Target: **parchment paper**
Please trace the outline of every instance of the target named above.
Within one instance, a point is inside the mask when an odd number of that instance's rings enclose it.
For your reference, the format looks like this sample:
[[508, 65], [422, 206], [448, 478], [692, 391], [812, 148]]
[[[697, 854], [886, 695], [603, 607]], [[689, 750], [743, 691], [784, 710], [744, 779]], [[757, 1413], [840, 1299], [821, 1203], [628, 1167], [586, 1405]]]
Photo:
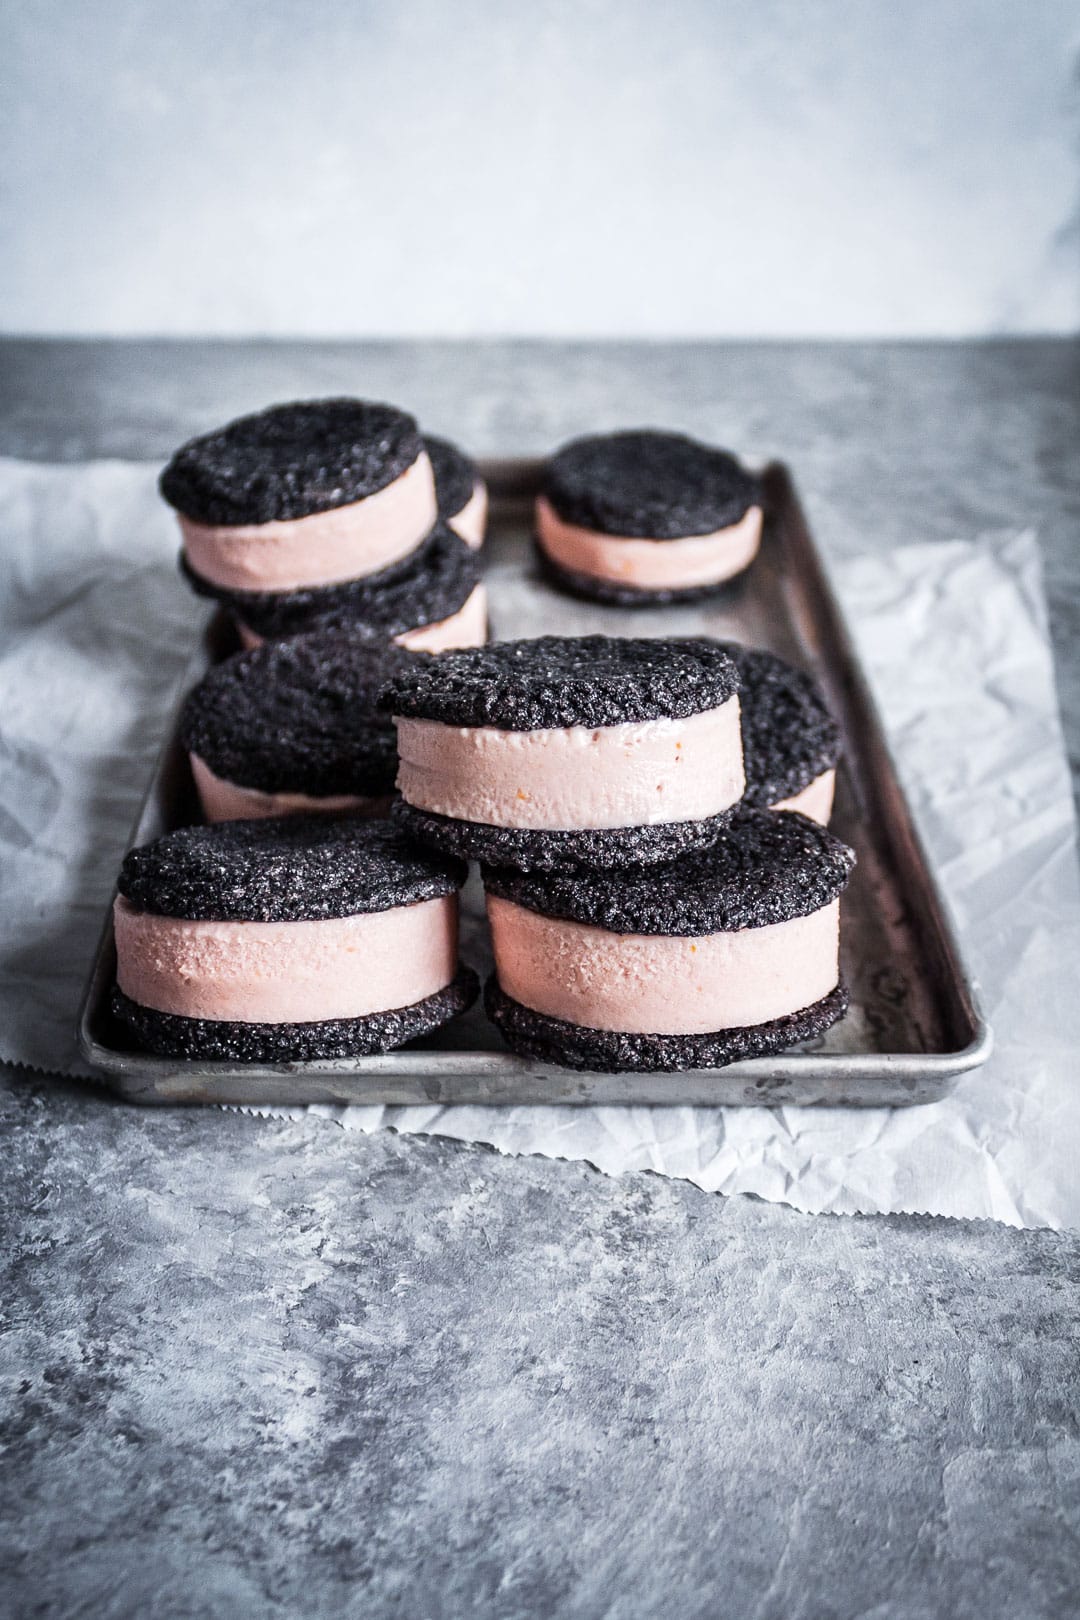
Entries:
[[[994, 1218], [1018, 1225], [1080, 1226], [1080, 994], [1080, 907], [1071, 794], [1058, 717], [1035, 536], [1013, 533], [908, 547], [838, 565], [837, 583], [880, 702], [914, 809], [958, 919], [996, 1034], [996, 1055], [945, 1103], [914, 1109], [319, 1108], [348, 1127], [426, 1132], [491, 1143], [501, 1151], [586, 1159], [608, 1173], [645, 1168], [727, 1193], [746, 1192], [813, 1211], [907, 1211]], [[71, 1037], [76, 1005], [132, 818], [153, 762], [176, 685], [204, 612], [175, 574], [175, 529], [156, 497], [153, 469], [110, 462], [63, 468], [0, 462], [0, 1058], [64, 1074], [87, 1074]]]

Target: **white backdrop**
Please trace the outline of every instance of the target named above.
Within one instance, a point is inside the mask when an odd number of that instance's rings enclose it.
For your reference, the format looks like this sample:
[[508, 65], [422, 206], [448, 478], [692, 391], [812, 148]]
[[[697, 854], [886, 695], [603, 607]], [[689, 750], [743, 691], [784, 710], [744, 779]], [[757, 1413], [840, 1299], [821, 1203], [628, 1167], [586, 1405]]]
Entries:
[[6, 20], [0, 62], [0, 330], [93, 333], [539, 334], [544, 335], [950, 334], [1074, 329], [1078, 323], [1076, 58], [1080, 16], [1074, 0], [507, 0], [0, 0]]

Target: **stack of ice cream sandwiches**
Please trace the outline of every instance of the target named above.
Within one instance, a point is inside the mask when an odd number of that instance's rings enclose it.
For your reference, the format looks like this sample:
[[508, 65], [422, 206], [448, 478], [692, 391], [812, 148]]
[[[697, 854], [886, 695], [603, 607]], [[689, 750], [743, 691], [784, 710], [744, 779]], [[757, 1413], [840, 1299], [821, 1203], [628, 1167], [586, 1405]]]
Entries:
[[390, 405], [338, 398], [276, 406], [188, 442], [161, 475], [161, 492], [180, 518], [183, 572], [198, 593], [216, 598], [232, 616], [245, 649], [211, 670], [188, 697], [179, 727], [206, 825], [179, 829], [128, 855], [121, 870], [114, 916], [118, 966], [114, 1010], [144, 1047], [170, 1057], [267, 1062], [343, 1058], [383, 1051], [440, 1027], [475, 1000], [479, 984], [458, 958], [458, 897], [466, 865], [420, 847], [385, 820], [398, 767], [392, 723], [376, 709], [379, 689], [395, 671], [435, 649], [482, 643], [488, 631], [481, 565], [488, 495], [475, 466], [447, 440], [422, 437], [414, 417]]
[[[823, 1033], [847, 1008], [839, 967], [839, 899], [855, 857], [824, 825], [839, 746], [837, 730], [810, 682], [778, 659], [707, 639], [636, 639], [589, 636], [506, 642], [448, 653], [397, 670], [383, 695], [397, 725], [400, 765], [394, 819], [416, 841], [435, 852], [480, 861], [496, 968], [485, 991], [485, 1007], [511, 1049], [524, 1057], [579, 1069], [656, 1071], [719, 1066], [740, 1057], [768, 1054]], [[802, 804], [823, 819], [783, 806]]]
[[414, 417], [391, 405], [341, 398], [278, 405], [188, 442], [173, 456], [160, 479], [161, 494], [177, 511], [183, 541], [182, 566], [195, 591], [218, 599], [232, 613], [247, 646], [296, 634], [321, 624], [362, 621], [403, 645], [429, 650], [480, 643], [486, 637], [486, 600], [478, 557], [486, 516], [486, 491], [473, 465], [444, 439], [423, 439]]
[[[389, 1049], [438, 1028], [474, 1002], [479, 981], [458, 956], [458, 897], [471, 859], [480, 863], [495, 963], [484, 1006], [510, 1048], [524, 1057], [581, 1069], [680, 1070], [771, 1052], [822, 1033], [846, 1008], [838, 955], [838, 900], [855, 858], [828, 830], [840, 735], [813, 681], [771, 654], [705, 638], [549, 637], [486, 644], [487, 612], [479, 561], [488, 498], [474, 465], [445, 440], [422, 437], [413, 417], [389, 405], [335, 399], [275, 407], [185, 444], [162, 474], [161, 491], [179, 514], [186, 577], [233, 615], [245, 648], [209, 671], [187, 698], [179, 727], [205, 823], [171, 832], [126, 856], [114, 910], [118, 970], [113, 1009], [139, 1043], [171, 1058], [282, 1063], [354, 1057]], [[718, 590], [755, 556], [762, 529], [761, 487], [732, 457], [676, 435], [637, 432], [576, 441], [550, 459], [536, 511], [536, 545], [558, 586], [622, 607]]]

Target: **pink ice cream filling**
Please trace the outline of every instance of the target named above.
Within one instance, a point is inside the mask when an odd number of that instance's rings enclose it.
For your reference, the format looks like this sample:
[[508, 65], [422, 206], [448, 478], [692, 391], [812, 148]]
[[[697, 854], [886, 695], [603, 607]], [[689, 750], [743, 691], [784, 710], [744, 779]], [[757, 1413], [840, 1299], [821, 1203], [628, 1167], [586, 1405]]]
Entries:
[[461, 727], [401, 716], [396, 720], [400, 761], [397, 785], [408, 804], [450, 818], [498, 826], [556, 830], [626, 827], [701, 820], [728, 809], [743, 795], [744, 783], [738, 697], [732, 697], [717, 708], [683, 718], [666, 718], [602, 727], [581, 726], [523, 731]]
[[389, 567], [414, 551], [431, 531], [438, 517], [433, 473], [427, 454], [423, 451], [414, 463], [387, 486], [357, 501], [297, 519], [238, 526], [204, 526], [178, 513], [186, 559], [197, 575], [222, 588], [243, 591], [283, 591], [341, 583]]
[[241, 785], [219, 777], [196, 753], [189, 756], [193, 776], [206, 820], [211, 823], [240, 819], [260, 819], [287, 815], [351, 811], [364, 816], [386, 816], [392, 799], [389, 795], [376, 797], [347, 794], [317, 796], [295, 791], [266, 791]]
[[453, 516], [447, 519], [448, 526], [456, 532], [462, 540], [473, 549], [481, 549], [485, 537], [488, 509], [488, 493], [485, 483], [478, 479], [466, 504]]
[[839, 980], [839, 901], [779, 924], [696, 937], [619, 934], [592, 925], [542, 916], [491, 894], [487, 904], [499, 984], [508, 996], [539, 1013], [587, 1028], [658, 1035], [699, 1034], [761, 1024], [808, 1007], [833, 991]]
[[722, 583], [745, 569], [756, 556], [761, 540], [763, 516], [761, 507], [752, 506], [737, 523], [712, 533], [669, 540], [609, 536], [562, 520], [544, 496], [536, 500], [535, 519], [537, 538], [545, 554], [566, 570], [640, 590], [683, 589]]
[[833, 806], [836, 776], [835, 769], [828, 769], [813, 780], [803, 789], [794, 795], [769, 807], [775, 810], [796, 811], [825, 826], [829, 822]]
[[434, 653], [450, 649], [483, 645], [487, 638], [488, 616], [487, 592], [484, 584], [477, 584], [460, 609], [445, 619], [404, 632], [393, 638], [396, 643], [410, 650]]
[[442, 990], [454, 978], [457, 967], [457, 896], [451, 895], [388, 910], [333, 919], [289, 922], [192, 921], [143, 912], [119, 896], [114, 906], [118, 988], [134, 1002], [164, 1013], [218, 1021], [288, 1023], [357, 1017], [408, 1006]]

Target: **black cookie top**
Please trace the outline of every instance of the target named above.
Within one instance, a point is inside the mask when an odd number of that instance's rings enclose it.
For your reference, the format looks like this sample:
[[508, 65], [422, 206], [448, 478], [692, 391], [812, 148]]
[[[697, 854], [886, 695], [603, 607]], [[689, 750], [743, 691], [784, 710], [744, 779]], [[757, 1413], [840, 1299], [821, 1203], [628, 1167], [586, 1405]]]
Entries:
[[761, 483], [730, 454], [679, 434], [648, 429], [577, 439], [562, 447], [548, 462], [544, 478], [544, 493], [558, 516], [569, 523], [612, 536], [661, 540], [709, 534], [737, 523], [752, 505], [762, 504]]
[[854, 852], [824, 828], [797, 813], [739, 810], [709, 849], [686, 854], [670, 865], [608, 872], [584, 869], [567, 873], [524, 873], [506, 868], [483, 867], [484, 887], [491, 893], [545, 916], [564, 918], [621, 933], [694, 936], [766, 926], [810, 914], [834, 900], [841, 892], [855, 863]]
[[121, 867], [117, 888], [133, 905], [147, 912], [192, 920], [281, 921], [320, 920], [382, 911], [449, 894], [465, 882], [466, 863], [427, 852], [411, 842], [392, 823], [321, 815], [220, 823], [182, 828], [128, 853]]
[[384, 689], [382, 703], [394, 714], [456, 725], [522, 731], [583, 725], [604, 726], [664, 717], [683, 717], [719, 707], [739, 689], [735, 665], [718, 643], [702, 639], [628, 639], [595, 635], [569, 638], [548, 636], [530, 640], [495, 642], [483, 647], [445, 652], [394, 676]]
[[743, 803], [763, 808], [794, 795], [837, 764], [842, 750], [841, 733], [814, 679], [773, 654], [727, 642], [719, 642], [739, 671], [744, 762], [747, 784]]
[[479, 476], [476, 466], [457, 446], [440, 437], [425, 435], [423, 442], [433, 468], [439, 512], [442, 518], [448, 521], [459, 514], [471, 498]]
[[387, 638], [448, 618], [459, 610], [480, 581], [483, 567], [481, 556], [440, 520], [426, 541], [406, 563], [344, 583], [280, 593], [238, 592], [219, 588], [199, 578], [181, 557], [181, 567], [197, 591], [225, 602], [251, 630], [265, 639], [277, 639], [327, 627], [343, 627], [359, 623]]
[[191, 520], [208, 525], [235, 526], [296, 519], [345, 505], [379, 491], [407, 470], [421, 453], [422, 443], [415, 418], [390, 405], [344, 398], [282, 404], [236, 420], [221, 429], [190, 440], [175, 453], [161, 475], [159, 487], [164, 499]]
[[180, 734], [184, 748], [198, 755], [220, 779], [266, 792], [297, 790], [316, 796], [344, 793], [377, 796], [392, 791], [398, 761], [393, 725], [376, 707], [379, 690], [390, 676], [418, 657], [358, 628], [322, 631], [235, 655], [211, 670], [189, 695], [181, 715]]

